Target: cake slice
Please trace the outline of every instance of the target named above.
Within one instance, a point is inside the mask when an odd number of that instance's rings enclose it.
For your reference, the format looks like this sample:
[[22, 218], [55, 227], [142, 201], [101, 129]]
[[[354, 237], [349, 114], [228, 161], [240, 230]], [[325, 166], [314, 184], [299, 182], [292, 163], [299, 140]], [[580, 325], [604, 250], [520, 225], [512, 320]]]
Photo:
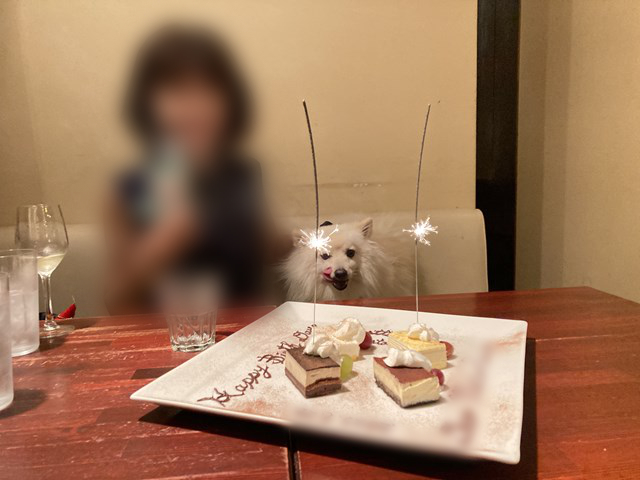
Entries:
[[447, 368], [447, 352], [446, 343], [434, 340], [423, 340], [416, 338], [411, 338], [408, 331], [395, 331], [390, 333], [388, 338], [387, 343], [390, 348], [395, 348], [401, 350], [413, 350], [425, 356], [431, 363], [433, 368], [442, 369]]
[[325, 395], [340, 390], [341, 386], [340, 373], [340, 365], [335, 361], [329, 357], [325, 358], [319, 356], [304, 354], [304, 347], [296, 347], [287, 350], [285, 361], [285, 373], [294, 385], [306, 398], [310, 398]]
[[413, 368], [402, 366], [391, 367], [386, 365], [383, 358], [373, 358], [373, 369], [375, 381], [380, 388], [399, 405], [404, 408], [416, 405], [437, 401], [440, 397], [440, 382], [438, 377], [436, 371], [422, 368]]

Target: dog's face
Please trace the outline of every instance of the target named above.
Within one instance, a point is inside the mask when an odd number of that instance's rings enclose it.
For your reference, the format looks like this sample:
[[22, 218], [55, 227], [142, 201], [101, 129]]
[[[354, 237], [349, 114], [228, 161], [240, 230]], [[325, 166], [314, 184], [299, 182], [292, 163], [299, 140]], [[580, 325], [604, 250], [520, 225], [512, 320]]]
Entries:
[[[340, 291], [345, 290], [348, 286], [350, 281], [357, 277], [360, 271], [362, 260], [366, 256], [369, 245], [369, 240], [372, 233], [372, 219], [368, 218], [354, 224], [346, 224], [338, 226], [338, 230], [331, 235], [330, 247], [328, 252], [319, 254], [318, 261], [318, 273], [323, 281]], [[331, 226], [320, 227], [327, 236], [337, 227]], [[300, 232], [294, 232], [294, 244], [299, 246]]]

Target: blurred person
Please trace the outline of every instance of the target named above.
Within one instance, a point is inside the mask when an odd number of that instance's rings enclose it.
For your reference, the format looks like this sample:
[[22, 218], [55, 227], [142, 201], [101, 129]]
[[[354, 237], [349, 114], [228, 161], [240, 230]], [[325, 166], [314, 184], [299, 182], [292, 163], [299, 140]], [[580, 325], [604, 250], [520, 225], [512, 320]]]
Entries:
[[143, 144], [145, 155], [139, 165], [118, 179], [108, 205], [106, 227], [109, 260], [106, 284], [106, 304], [112, 314], [146, 312], [154, 309], [154, 290], [162, 277], [175, 273], [191, 272], [216, 274], [223, 286], [227, 303], [258, 302], [261, 292], [263, 265], [267, 259], [269, 239], [259, 163], [240, 154], [239, 143], [249, 124], [250, 116], [249, 97], [240, 73], [229, 51], [222, 42], [206, 30], [173, 26], [160, 29], [144, 43], [139, 53], [131, 79], [125, 107], [126, 119]]

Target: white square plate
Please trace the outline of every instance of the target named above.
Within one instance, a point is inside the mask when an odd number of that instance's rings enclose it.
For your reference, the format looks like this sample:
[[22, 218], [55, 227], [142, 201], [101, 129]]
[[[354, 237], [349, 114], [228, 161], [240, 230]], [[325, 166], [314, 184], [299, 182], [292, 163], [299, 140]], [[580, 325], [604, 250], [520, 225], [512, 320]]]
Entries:
[[523, 409], [524, 366], [527, 323], [520, 321], [426, 313], [420, 313], [420, 320], [433, 328], [455, 347], [455, 356], [444, 371], [446, 381], [440, 402], [404, 409], [400, 407], [376, 386], [373, 376], [372, 357], [386, 356], [386, 338], [390, 330], [403, 330], [416, 320], [415, 312], [386, 309], [331, 305], [318, 305], [316, 315], [318, 325], [336, 323], [346, 317], [356, 317], [373, 336], [375, 346], [361, 353], [360, 359], [354, 362], [353, 373], [338, 393], [306, 400], [285, 376], [283, 360], [286, 349], [304, 342], [310, 331], [313, 308], [312, 304], [288, 302], [241, 330], [135, 392], [130, 398], [135, 400], [292, 427], [302, 427], [347, 438], [474, 458], [488, 459], [506, 463], [519, 462]]

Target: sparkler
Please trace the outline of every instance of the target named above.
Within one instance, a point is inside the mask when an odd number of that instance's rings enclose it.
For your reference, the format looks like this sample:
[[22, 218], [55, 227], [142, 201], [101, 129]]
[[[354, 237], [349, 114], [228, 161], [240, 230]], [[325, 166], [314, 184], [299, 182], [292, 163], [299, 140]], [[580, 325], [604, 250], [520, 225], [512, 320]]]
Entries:
[[310, 233], [300, 229], [301, 236], [298, 242], [301, 245], [315, 250], [320, 254], [324, 254], [329, 253], [331, 246], [331, 236], [335, 233], [339, 231], [339, 227], [337, 225], [332, 231], [327, 234], [324, 230], [319, 230]]
[[403, 229], [403, 232], [408, 232], [418, 242], [428, 246], [432, 243], [426, 237], [432, 233], [438, 233], [438, 227], [431, 225], [430, 221], [430, 217], [426, 217], [428, 219], [419, 221], [412, 225], [410, 229]]
[[[310, 233], [300, 230], [302, 235], [299, 241], [301, 245], [315, 250], [315, 269], [317, 273], [319, 254], [323, 254], [328, 253], [331, 247], [331, 235], [338, 231], [338, 227], [335, 227], [333, 231], [327, 234], [319, 228], [319, 194], [316, 159], [312, 128], [307, 106], [306, 101], [303, 99], [303, 104], [309, 136], [313, 166], [315, 194], [315, 231]], [[314, 280], [313, 324], [313, 337], [315, 340], [316, 314], [317, 292], [317, 279]]]
[[425, 119], [418, 165], [417, 181], [416, 188], [415, 217], [415, 222], [410, 229], [403, 229], [403, 231], [411, 234], [415, 241], [414, 249], [415, 271], [415, 294], [416, 316], [416, 322], [421, 323], [419, 317], [419, 288], [418, 265], [418, 244], [430, 245], [430, 241], [426, 237], [433, 233], [437, 233], [437, 226], [431, 225], [429, 216], [426, 220], [418, 220], [419, 204], [420, 181], [424, 149], [431, 106], [429, 103]]

